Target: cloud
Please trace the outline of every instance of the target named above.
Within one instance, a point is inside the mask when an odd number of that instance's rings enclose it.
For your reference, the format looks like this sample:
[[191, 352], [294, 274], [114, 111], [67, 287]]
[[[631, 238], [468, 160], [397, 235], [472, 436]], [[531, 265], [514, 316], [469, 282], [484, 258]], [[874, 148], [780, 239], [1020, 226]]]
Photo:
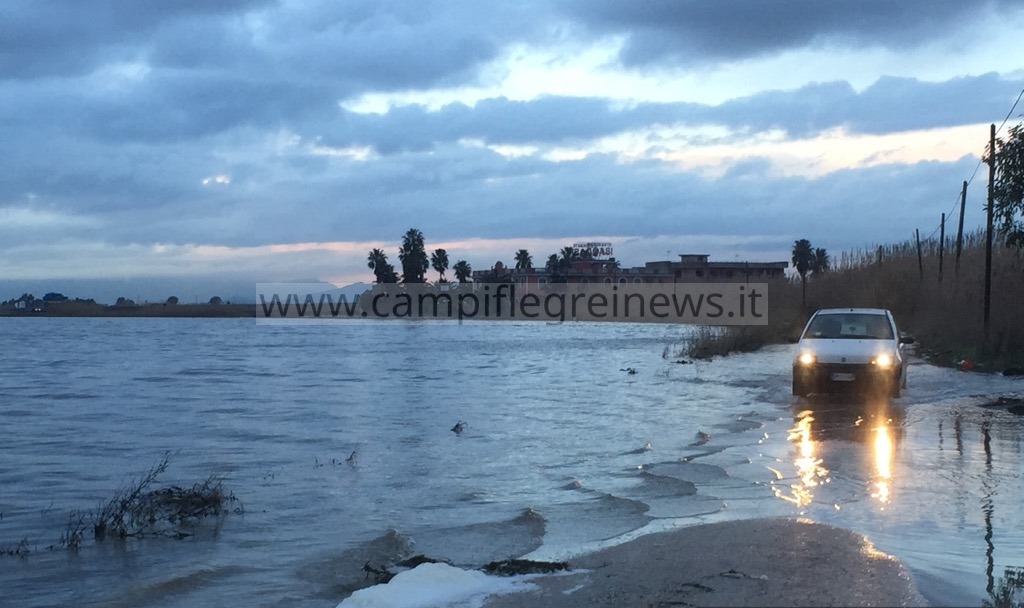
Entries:
[[0, 78], [22, 80], [58, 76], [81, 76], [106, 63], [136, 59], [139, 51], [161, 27], [184, 20], [225, 18], [232, 14], [269, 5], [272, 0], [229, 0], [213, 3], [199, 1], [136, 3], [129, 0], [106, 0], [98, 2], [67, 2], [46, 6], [31, 0], [13, 0], [4, 4], [0, 30]]
[[[717, 179], [666, 170], [664, 163], [646, 161], [627, 166], [603, 155], [557, 165], [560, 171], [541, 180], [525, 174], [511, 176], [500, 190], [491, 190], [486, 180], [472, 180], [453, 188], [444, 188], [425, 200], [414, 193], [388, 201], [383, 214], [359, 213], [338, 205], [320, 205], [314, 214], [296, 213], [296, 206], [250, 208], [243, 221], [210, 219], [217, 227], [242, 224], [254, 232], [246, 238], [220, 238], [217, 245], [160, 242], [158, 234], [186, 234], [207, 220], [176, 225], [171, 217], [156, 220], [139, 215], [156, 223], [152, 230], [125, 232], [112, 241], [113, 231], [94, 232], [92, 241], [73, 222], [52, 215], [17, 213], [46, 224], [45, 237], [10, 243], [2, 230], [6, 254], [0, 261], [0, 273], [9, 278], [53, 277], [57, 278], [218, 277], [223, 281], [269, 281], [319, 277], [339, 283], [368, 280], [365, 252], [380, 246], [395, 260], [401, 236], [411, 225], [423, 230], [428, 248], [445, 247], [452, 259], [467, 259], [476, 268], [488, 268], [498, 259], [510, 264], [514, 251], [526, 246], [537, 261], [578, 238], [615, 241], [616, 257], [628, 266], [681, 253], [707, 253], [715, 259], [786, 260], [793, 240], [803, 237], [834, 252], [906, 240], [918, 227], [926, 237], [938, 225], [938, 213], [958, 201], [959, 179], [973, 171], [975, 159], [965, 158], [954, 163], [930, 162], [884, 165], [829, 173], [818, 178], [782, 177], [766, 172], [753, 161], [733, 174]], [[981, 190], [969, 192], [967, 227], [983, 221]], [[300, 235], [317, 237], [319, 241], [299, 241]]]
[[348, 147], [369, 146], [384, 155], [432, 150], [437, 144], [475, 138], [489, 145], [583, 145], [593, 140], [637, 130], [654, 131], [669, 126], [697, 127], [721, 126], [731, 135], [725, 143], [737, 144], [759, 133], [779, 131], [791, 138], [813, 137], [839, 127], [852, 134], [882, 134], [1000, 120], [1024, 81], [991, 74], [957, 78], [942, 82], [923, 82], [915, 79], [884, 77], [860, 93], [846, 82], [814, 83], [789, 91], [769, 91], [715, 105], [691, 103], [638, 103], [624, 106], [608, 98], [544, 97], [528, 101], [495, 98], [482, 100], [472, 106], [455, 102], [433, 111], [421, 105], [398, 106], [382, 114], [349, 112], [325, 129], [324, 142], [329, 146]]
[[[887, 3], [655, 1], [639, 3], [541, 1], [485, 5], [467, 0], [384, 3], [368, 0], [182, 2], [149, 4], [114, 0], [84, 3], [9, 2], [0, 12], [0, 265], [9, 276], [169, 276], [175, 272], [251, 278], [258, 272], [305, 268], [300, 277], [367, 277], [362, 251], [299, 247], [311, 243], [394, 243], [409, 226], [421, 227], [430, 242], [450, 243], [475, 264], [491, 265], [514, 240], [547, 248], [576, 236], [602, 235], [621, 243], [622, 256], [637, 264], [675, 241], [770, 257], [802, 235], [831, 248], [896, 238], [935, 223], [976, 165], [985, 138], [975, 127], [1000, 121], [1024, 82], [1013, 52], [991, 54], [1006, 44], [957, 43], [956, 22], [976, 35], [998, 11], [1012, 25], [1020, 19], [1017, 3]], [[881, 47], [876, 64], [848, 71], [831, 68], [861, 62]], [[769, 73], [750, 76], [769, 61]]]
[[[86, 219], [91, 223], [53, 224], [47, 240], [95, 238], [113, 245], [146, 242], [212, 244], [237, 247], [316, 241], [378, 240], [417, 225], [433, 238], [547, 238], [575, 234], [607, 234], [610, 227], [627, 227], [633, 235], [700, 232], [721, 233], [720, 219], [724, 213], [737, 233], [790, 222], [784, 211], [809, 183], [826, 183], [840, 175], [864, 175], [828, 195], [844, 205], [854, 193], [897, 190], [907, 185], [892, 182], [892, 167], [926, 167], [916, 159], [935, 158], [946, 173], [918, 175], [929, 186], [912, 200], [924, 210], [934, 205], [928, 195], [958, 187], [975, 155], [961, 160], [965, 152], [940, 140], [944, 132], [883, 138], [842, 135], [791, 142], [770, 140], [740, 148], [707, 145], [625, 159], [618, 152], [592, 153], [571, 161], [552, 161], [536, 155], [510, 157], [484, 147], [456, 142], [434, 144], [431, 149], [368, 160], [359, 157], [313, 155], [311, 145], [282, 136], [220, 136], [200, 149], [182, 142], [165, 146], [133, 145], [123, 149], [85, 145], [59, 147], [56, 156], [37, 159], [0, 183], [9, 206], [59, 217]], [[969, 128], [959, 137], [980, 153], [984, 132], [973, 139]]]
[[559, 3], [565, 14], [602, 35], [620, 33], [628, 37], [619, 59], [627, 66], [642, 66], [667, 61], [704, 64], [758, 57], [806, 47], [848, 47], [876, 46], [904, 49], [942, 38], [989, 12], [1020, 12], [1020, 3], [1013, 0], [990, 0], [980, 3], [965, 3], [958, 0], [912, 0], [897, 2], [885, 0], [864, 0], [857, 2], [822, 2], [818, 0], [788, 0], [784, 2], [766, 2], [759, 0], [650, 0], [640, 3], [629, 3], [616, 0], [567, 0]]

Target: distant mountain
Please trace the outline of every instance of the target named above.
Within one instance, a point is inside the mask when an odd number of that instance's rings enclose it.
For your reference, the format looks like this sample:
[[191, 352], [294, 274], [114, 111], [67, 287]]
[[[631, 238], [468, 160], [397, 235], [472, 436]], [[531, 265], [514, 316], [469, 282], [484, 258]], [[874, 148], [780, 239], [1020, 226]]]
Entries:
[[343, 295], [349, 302], [366, 291], [372, 288], [372, 284], [362, 282], [359, 282], [323, 292], [332, 296], [332, 298], [337, 298]]

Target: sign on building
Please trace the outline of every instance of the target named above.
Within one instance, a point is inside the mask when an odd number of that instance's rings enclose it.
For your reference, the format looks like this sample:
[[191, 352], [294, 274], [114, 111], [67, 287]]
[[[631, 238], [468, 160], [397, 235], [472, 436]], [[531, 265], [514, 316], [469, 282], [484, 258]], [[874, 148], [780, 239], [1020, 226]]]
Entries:
[[574, 254], [578, 256], [585, 257], [589, 256], [594, 259], [601, 259], [608, 258], [613, 256], [613, 247], [611, 242], [589, 242], [585, 243], [573, 243]]

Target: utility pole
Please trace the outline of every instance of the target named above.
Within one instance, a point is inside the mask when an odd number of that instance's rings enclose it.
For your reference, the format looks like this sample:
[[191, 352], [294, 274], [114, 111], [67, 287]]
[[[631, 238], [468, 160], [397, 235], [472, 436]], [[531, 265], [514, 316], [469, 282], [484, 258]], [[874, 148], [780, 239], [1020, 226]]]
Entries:
[[938, 280], [941, 284], [943, 273], [943, 264], [944, 242], [945, 236], [944, 230], [946, 218], [946, 214], [942, 212], [940, 222], [939, 258]]
[[919, 229], [915, 229], [915, 239], [917, 248], [917, 252], [919, 267], [919, 278], [923, 281], [923, 269], [922, 252], [920, 240], [919, 235]]
[[991, 286], [993, 228], [995, 165], [995, 139], [996, 127], [994, 123], [990, 125], [990, 136], [988, 161], [989, 169], [988, 191], [986, 212], [986, 240], [983, 324], [984, 348], [988, 348], [990, 328]]
[[959, 264], [962, 248], [962, 244], [963, 226], [965, 209], [966, 197], [968, 182], [965, 180], [962, 185], [961, 200], [956, 246], [956, 258], [955, 267], [957, 274], [959, 269]]

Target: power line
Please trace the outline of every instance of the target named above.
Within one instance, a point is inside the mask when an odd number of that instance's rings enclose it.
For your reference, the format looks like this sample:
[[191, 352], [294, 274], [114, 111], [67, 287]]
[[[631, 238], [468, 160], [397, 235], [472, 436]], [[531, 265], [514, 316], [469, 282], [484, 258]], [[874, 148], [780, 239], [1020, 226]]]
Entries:
[[1017, 105], [1024, 96], [1024, 89], [1022, 89], [1016, 100], [1009, 111], [997, 130], [997, 135], [1001, 131], [1003, 127], [1009, 119]]
[[[1002, 121], [996, 131], [997, 135], [1001, 132], [1003, 128], [1012, 115], [1017, 106], [1024, 97], [1024, 88], [1022, 88], [1007, 114]], [[967, 181], [968, 186], [972, 183], [984, 161], [984, 155], [982, 155], [970, 177]], [[958, 193], [956, 198], [948, 213], [946, 213], [946, 218], [951, 217], [956, 208], [960, 203], [961, 193]], [[940, 231], [941, 227], [941, 220], [940, 223], [924, 241], [928, 241]]]

